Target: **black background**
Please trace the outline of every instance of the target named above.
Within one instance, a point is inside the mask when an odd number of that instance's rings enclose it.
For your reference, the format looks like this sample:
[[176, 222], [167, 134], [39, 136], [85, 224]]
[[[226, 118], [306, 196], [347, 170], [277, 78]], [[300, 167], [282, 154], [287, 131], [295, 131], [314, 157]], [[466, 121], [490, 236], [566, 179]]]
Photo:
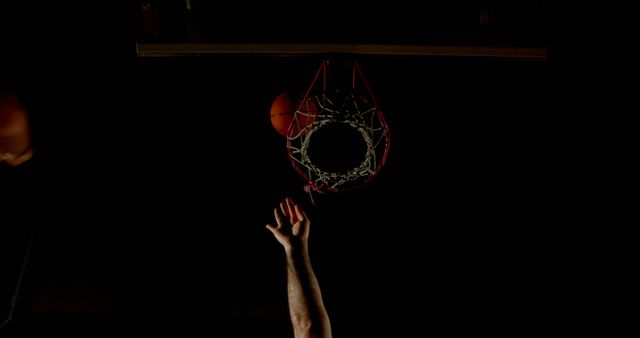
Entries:
[[[264, 226], [278, 202], [287, 195], [302, 203], [312, 219], [311, 252], [336, 336], [399, 336], [479, 332], [513, 334], [535, 332], [554, 320], [545, 297], [555, 281], [546, 266], [555, 229], [547, 217], [561, 206], [562, 188], [555, 185], [562, 175], [555, 133], [563, 118], [551, 108], [549, 62], [451, 57], [362, 56], [358, 59], [390, 126], [392, 143], [387, 165], [371, 184], [352, 192], [317, 197], [313, 207], [288, 159], [284, 140], [271, 126], [268, 113], [272, 101], [280, 92], [305, 89], [323, 56], [275, 57], [260, 55], [136, 59], [134, 51], [139, 36], [136, 6], [104, 4], [83, 7], [53, 5], [35, 10], [24, 5], [6, 5], [4, 26], [3, 86], [18, 93], [32, 118], [37, 157], [24, 168], [0, 171], [2, 186], [15, 192], [7, 210], [23, 219], [2, 221], [9, 256], [7, 285], [12, 285], [31, 228], [35, 229], [32, 252], [13, 323], [5, 329], [18, 334], [54, 331], [83, 334], [159, 333], [196, 334], [230, 337], [290, 336], [283, 251]], [[277, 38], [253, 34], [247, 23], [218, 39], [222, 41], [374, 41], [467, 43], [469, 39], [491, 45], [491, 36], [501, 36], [503, 44], [536, 46], [545, 38], [530, 32], [485, 36], [462, 24], [442, 24], [443, 18], [421, 26], [425, 35], [403, 33], [402, 24], [377, 39], [369, 37], [361, 22], [337, 18], [337, 24], [320, 27], [301, 38], [293, 33]], [[474, 11], [460, 4], [437, 7], [462, 21]], [[399, 8], [394, 22], [404, 22]], [[287, 31], [276, 25], [272, 33]], [[379, 16], [385, 11], [369, 8]]]

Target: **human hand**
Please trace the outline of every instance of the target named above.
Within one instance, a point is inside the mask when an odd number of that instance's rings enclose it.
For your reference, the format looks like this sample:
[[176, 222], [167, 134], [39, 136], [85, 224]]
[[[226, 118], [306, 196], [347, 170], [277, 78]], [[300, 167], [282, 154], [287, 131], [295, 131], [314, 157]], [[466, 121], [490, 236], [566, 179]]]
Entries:
[[286, 198], [285, 201], [281, 202], [278, 208], [273, 209], [277, 227], [270, 224], [266, 225], [267, 229], [271, 231], [275, 237], [288, 253], [298, 249], [307, 250], [310, 224], [310, 221], [304, 211], [296, 204], [290, 198]]

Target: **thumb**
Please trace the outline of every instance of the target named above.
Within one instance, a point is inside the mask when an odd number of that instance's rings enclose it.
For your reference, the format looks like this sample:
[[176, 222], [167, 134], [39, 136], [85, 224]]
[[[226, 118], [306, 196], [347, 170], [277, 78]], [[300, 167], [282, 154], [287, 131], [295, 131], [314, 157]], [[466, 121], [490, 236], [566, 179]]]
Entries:
[[277, 240], [281, 241], [285, 239], [284, 236], [280, 230], [273, 226], [269, 224], [267, 224], [266, 227], [269, 231], [271, 231], [276, 238]]

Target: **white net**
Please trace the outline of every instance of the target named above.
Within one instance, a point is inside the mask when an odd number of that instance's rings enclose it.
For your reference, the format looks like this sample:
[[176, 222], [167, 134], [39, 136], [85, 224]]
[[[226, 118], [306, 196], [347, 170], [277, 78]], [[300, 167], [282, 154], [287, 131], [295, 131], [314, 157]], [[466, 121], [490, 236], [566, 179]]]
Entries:
[[294, 114], [294, 119], [289, 129], [287, 140], [287, 145], [290, 158], [295, 168], [308, 182], [308, 188], [320, 192], [332, 192], [351, 189], [365, 184], [376, 175], [385, 161], [389, 146], [389, 131], [382, 114], [373, 99], [357, 94], [354, 89], [346, 92], [336, 91], [330, 94], [324, 93], [306, 98]]

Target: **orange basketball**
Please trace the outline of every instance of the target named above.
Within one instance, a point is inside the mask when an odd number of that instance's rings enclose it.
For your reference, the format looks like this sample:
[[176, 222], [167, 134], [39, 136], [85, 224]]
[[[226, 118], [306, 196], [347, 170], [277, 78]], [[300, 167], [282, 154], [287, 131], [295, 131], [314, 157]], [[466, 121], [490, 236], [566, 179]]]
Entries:
[[270, 114], [271, 122], [276, 131], [282, 135], [287, 137], [287, 131], [293, 120], [296, 107], [294, 107], [293, 101], [288, 93], [281, 93], [273, 102], [271, 108]]
[[272, 124], [278, 133], [284, 136], [288, 136], [288, 130], [291, 124], [294, 123], [296, 110], [300, 107], [301, 113], [297, 115], [297, 121], [295, 127], [294, 135], [300, 132], [304, 132], [304, 128], [314, 122], [317, 114], [317, 105], [312, 101], [302, 104], [303, 95], [293, 98], [287, 93], [282, 93], [272, 103], [270, 115]]
[[27, 112], [21, 104], [16, 96], [10, 93], [4, 93], [0, 91], [0, 162], [5, 162], [12, 166], [16, 166], [27, 160], [31, 157], [32, 151], [30, 147], [30, 133]]

